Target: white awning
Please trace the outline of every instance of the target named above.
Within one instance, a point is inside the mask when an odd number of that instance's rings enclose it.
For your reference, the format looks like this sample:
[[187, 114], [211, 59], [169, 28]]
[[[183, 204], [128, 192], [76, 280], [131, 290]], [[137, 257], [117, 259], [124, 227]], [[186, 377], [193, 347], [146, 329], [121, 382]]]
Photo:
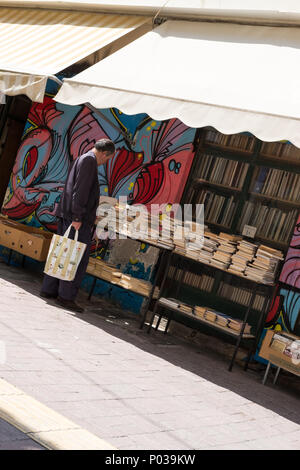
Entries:
[[176, 117], [191, 127], [213, 126], [222, 133], [230, 134], [248, 131], [265, 141], [288, 140], [300, 148], [300, 28], [257, 26], [202, 22], [168, 21], [147, 34], [71, 79], [66, 79], [55, 99], [60, 102], [73, 105], [89, 102], [98, 109], [116, 107], [127, 114], [146, 113], [156, 120], [163, 120]]
[[11, 8], [0, 8], [0, 91], [8, 95], [26, 94], [34, 101], [42, 102], [44, 95], [47, 79], [82, 59], [96, 52], [99, 60], [117, 50], [151, 29], [151, 20], [144, 16], [93, 13], [55, 10]]

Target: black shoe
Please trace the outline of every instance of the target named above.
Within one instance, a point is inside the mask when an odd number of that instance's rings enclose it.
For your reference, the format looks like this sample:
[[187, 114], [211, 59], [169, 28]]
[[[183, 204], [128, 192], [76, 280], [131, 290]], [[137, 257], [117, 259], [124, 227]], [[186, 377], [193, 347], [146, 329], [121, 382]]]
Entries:
[[75, 311], [73, 312], [79, 313], [83, 313], [85, 310], [73, 301], [71, 300], [67, 300], [60, 297], [57, 297], [56, 300], [56, 304], [68, 310]]
[[40, 291], [40, 297], [46, 298], [49, 299], [56, 299], [57, 297], [57, 295], [48, 293], [46, 292]]

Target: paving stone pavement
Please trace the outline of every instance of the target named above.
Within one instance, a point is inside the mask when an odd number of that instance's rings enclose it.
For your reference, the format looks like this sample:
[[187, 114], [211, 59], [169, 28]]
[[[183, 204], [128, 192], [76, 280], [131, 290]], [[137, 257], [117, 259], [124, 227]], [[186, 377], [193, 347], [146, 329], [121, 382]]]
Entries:
[[[232, 372], [228, 372], [230, 347], [214, 337], [200, 335], [197, 342], [174, 333], [166, 335], [154, 331], [149, 335], [139, 328], [139, 319], [135, 315], [123, 311], [116, 305], [96, 296], [88, 303], [86, 292], [80, 292], [79, 301], [86, 305], [87, 313], [76, 314], [57, 307], [54, 302], [40, 298], [41, 276], [26, 269], [10, 266], [0, 261], [0, 378], [61, 415], [121, 450], [219, 450], [223, 449], [240, 450], [300, 450], [300, 379], [282, 371], [275, 386], [270, 378], [264, 387], [261, 382], [265, 369], [260, 365], [243, 372], [240, 354]], [[43, 447], [10, 424], [0, 419], [0, 449], [19, 447], [42, 449]], [[7, 411], [0, 401], [0, 417]]]

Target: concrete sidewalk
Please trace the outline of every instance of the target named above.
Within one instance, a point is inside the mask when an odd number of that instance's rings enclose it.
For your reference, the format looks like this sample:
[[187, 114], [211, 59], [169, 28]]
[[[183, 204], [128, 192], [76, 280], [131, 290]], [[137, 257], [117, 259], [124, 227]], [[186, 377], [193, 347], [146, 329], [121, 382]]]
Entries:
[[[275, 387], [270, 379], [264, 387], [261, 383], [264, 367], [244, 372], [239, 362], [230, 373], [227, 369], [232, 347], [212, 337], [200, 334], [201, 343], [194, 343], [175, 336], [154, 332], [150, 335], [139, 329], [139, 322], [136, 317], [97, 297], [89, 304], [86, 293], [80, 292], [80, 300], [87, 305], [87, 313], [77, 315], [59, 308], [52, 302], [38, 297], [42, 278], [26, 269], [11, 267], [0, 261], [0, 376], [3, 385], [15, 387], [16, 392], [2, 393], [0, 384], [0, 417], [0, 448], [5, 448], [1, 435], [13, 431], [6, 422], [16, 422], [26, 432], [6, 441], [8, 446], [15, 440], [29, 439], [23, 444], [40, 448], [100, 448], [115, 448], [121, 450], [184, 450], [205, 449], [209, 450], [230, 449], [300, 449], [300, 387], [298, 378], [286, 373], [281, 373]], [[30, 440], [30, 436], [37, 438], [39, 443]], [[69, 442], [65, 437], [71, 431]]]
[[6, 421], [0, 418], [0, 450], [45, 450], [45, 447], [44, 447], [29, 437], [26, 433], [21, 431], [17, 428]]

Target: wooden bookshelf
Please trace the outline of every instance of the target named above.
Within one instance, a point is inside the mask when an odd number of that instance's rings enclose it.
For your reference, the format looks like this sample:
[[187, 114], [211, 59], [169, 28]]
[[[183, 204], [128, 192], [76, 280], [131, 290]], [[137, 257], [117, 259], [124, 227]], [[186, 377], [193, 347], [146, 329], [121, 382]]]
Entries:
[[[271, 245], [287, 250], [300, 209], [300, 150], [288, 143], [280, 142], [263, 143], [249, 134], [224, 135], [212, 128], [203, 128], [202, 134], [190, 178], [190, 183], [192, 187], [187, 198], [182, 203], [205, 204], [205, 223], [213, 230], [223, 229], [231, 233], [243, 233], [244, 225], [249, 225], [257, 228], [254, 239], [268, 241]], [[293, 167], [289, 166], [289, 161], [293, 161]], [[240, 172], [234, 174], [238, 167]]]
[[[242, 316], [247, 308], [252, 293], [250, 290], [247, 299], [243, 300], [241, 296], [243, 294], [244, 288], [235, 287], [239, 292], [239, 298], [232, 299], [230, 296], [234, 293], [232, 285], [231, 293], [226, 295], [225, 293], [218, 290], [219, 280], [215, 285], [215, 278], [212, 278], [212, 285], [207, 289], [203, 286], [196, 287], [183, 279], [175, 279], [168, 275], [166, 282], [166, 290], [171, 282], [176, 291], [179, 286], [181, 290], [186, 292], [190, 299], [197, 299], [203, 303], [206, 303], [208, 307], [213, 308], [216, 306], [216, 298], [219, 299], [220, 308], [218, 305], [217, 309], [222, 309], [225, 313], [234, 310], [238, 310], [240, 315]], [[261, 294], [257, 294], [253, 304], [252, 310], [255, 311], [255, 315], [262, 313], [263, 305], [257, 306], [257, 297]], [[233, 304], [237, 308], [233, 310]]]
[[[203, 272], [207, 275], [207, 268], [217, 272], [225, 273], [229, 277], [235, 279], [235, 285], [251, 286], [251, 293], [244, 308], [243, 317], [241, 320], [241, 330], [233, 332], [226, 327], [222, 327], [217, 323], [198, 316], [194, 315], [194, 306], [190, 307], [192, 310], [188, 313], [182, 310], [179, 301], [179, 306], [173, 306], [167, 303], [168, 298], [173, 297], [173, 291], [170, 295], [170, 288], [167, 287], [164, 279], [156, 301], [150, 322], [148, 328], [148, 334], [151, 330], [158, 310], [163, 308], [163, 313], [160, 313], [156, 329], [163, 315], [168, 319], [165, 331], [166, 334], [171, 320], [184, 322], [184, 318], [195, 322], [194, 327], [201, 324], [219, 331], [236, 337], [235, 348], [230, 362], [229, 369], [231, 371], [234, 364], [237, 352], [243, 340], [253, 340], [248, 350], [248, 357], [245, 366], [245, 370], [247, 369], [251, 356], [254, 351], [259, 339], [266, 316], [268, 312], [268, 308], [274, 296], [276, 287], [274, 283], [266, 283], [225, 270], [196, 259], [189, 258], [181, 253], [174, 251], [172, 257], [176, 256], [200, 266], [199, 271], [204, 270]], [[245, 333], [245, 327], [249, 326], [247, 322], [250, 314], [254, 310], [253, 306], [258, 293], [264, 295], [263, 305], [261, 311], [256, 311], [256, 325], [254, 326], [255, 332], [249, 332]], [[176, 288], [176, 299], [180, 298], [180, 289], [186, 275], [183, 268], [178, 278], [175, 273], [180, 267], [179, 263], [175, 260], [175, 269], [174, 271], [172, 261], [170, 262], [171, 270], [173, 269], [173, 276], [179, 285]], [[218, 278], [215, 274], [214, 284], [215, 288], [219, 283]], [[169, 312], [176, 312], [180, 317], [172, 316]], [[209, 294], [215, 295], [213, 287]], [[162, 296], [165, 290], [167, 293], [166, 298]], [[226, 298], [225, 303], [231, 303]], [[166, 280], [169, 273], [165, 273]]]
[[292, 203], [300, 208], [300, 174], [282, 169], [266, 167], [256, 167], [253, 173], [250, 189], [250, 194], [258, 194], [274, 200], [277, 200], [288, 203]]
[[[205, 223], [211, 232], [216, 233], [220, 231], [241, 236], [250, 242], [259, 243], [281, 251], [284, 257], [288, 249], [300, 209], [300, 150], [290, 144], [281, 142], [273, 143], [265, 143], [248, 134], [224, 135], [211, 128], [205, 128], [199, 131], [197, 139], [198, 146], [181, 204], [204, 204]], [[258, 322], [255, 337], [256, 344], [261, 333], [277, 280], [277, 275], [273, 286], [253, 281], [251, 287], [251, 279], [247, 290], [241, 283], [237, 274], [209, 264], [204, 267], [200, 262], [185, 255], [186, 263], [199, 263], [199, 268], [194, 277], [188, 274], [188, 267], [185, 273], [178, 273], [183, 267], [176, 265], [177, 275], [166, 282], [172, 288], [167, 292], [169, 296], [177, 299], [180, 291], [184, 295], [184, 299], [188, 304], [189, 296], [194, 306], [197, 293], [204, 306], [206, 299], [211, 309], [215, 305], [218, 310], [224, 305], [225, 313], [240, 312], [242, 316], [252, 315]], [[197, 277], [204, 268], [205, 275], [214, 277], [213, 285], [205, 289]], [[231, 273], [236, 285], [226, 293], [221, 287]], [[188, 318], [191, 325], [195, 316], [177, 309], [173, 311], [180, 318]], [[254, 235], [250, 238], [244, 235], [246, 225], [254, 228]], [[183, 256], [181, 249], [177, 255]], [[157, 307], [163, 308], [158, 302]], [[238, 337], [238, 343], [242, 338]]]

